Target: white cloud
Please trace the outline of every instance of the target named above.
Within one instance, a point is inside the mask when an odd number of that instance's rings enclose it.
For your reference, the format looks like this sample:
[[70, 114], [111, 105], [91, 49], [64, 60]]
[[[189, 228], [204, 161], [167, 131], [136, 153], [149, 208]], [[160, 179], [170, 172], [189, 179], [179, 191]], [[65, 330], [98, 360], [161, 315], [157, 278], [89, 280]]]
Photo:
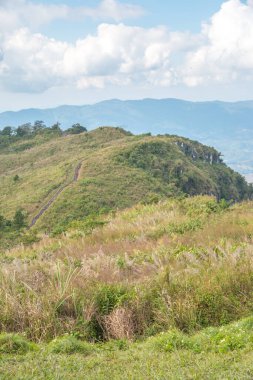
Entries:
[[[123, 25], [123, 23], [113, 24], [104, 23], [99, 25], [95, 33], [78, 40], [74, 43], [61, 42], [31, 30], [32, 26], [20, 27], [31, 12], [37, 13], [32, 7], [43, 7], [40, 22], [46, 22], [55, 17], [69, 17], [72, 11], [72, 18], [76, 10], [65, 6], [52, 6], [50, 15], [47, 16], [48, 6], [32, 3], [25, 0], [11, 0], [7, 3], [0, 0], [0, 83], [2, 88], [14, 91], [40, 92], [58, 86], [74, 84], [80, 89], [92, 87], [102, 88], [110, 84], [117, 86], [126, 86], [130, 85], [163, 87], [182, 85], [193, 87], [213, 83], [229, 83], [239, 81], [253, 81], [253, 0], [245, 4], [238, 0], [229, 0], [224, 3], [219, 11], [203, 26], [201, 34], [195, 34], [169, 31], [166, 27], [143, 28]], [[118, 20], [140, 14], [141, 10], [135, 6], [122, 4], [113, 0], [104, 0], [96, 9], [82, 7], [82, 17], [111, 18]], [[4, 13], [13, 8], [14, 3], [32, 8], [28, 13], [16, 10], [9, 19], [9, 25], [19, 25], [13, 31], [1, 23]], [[33, 23], [38, 22], [34, 16]]]
[[32, 33], [26, 28], [22, 28], [9, 35], [2, 43], [3, 56], [2, 63], [3, 67], [0, 78], [3, 87], [15, 91], [21, 90], [30, 91], [42, 91], [54, 86], [75, 82], [78, 88], [86, 88], [90, 86], [101, 88], [108, 83], [119, 85], [126, 85], [132, 82], [137, 83], [168, 83], [173, 80], [171, 73], [172, 69], [171, 58], [176, 52], [189, 48], [195, 39], [190, 36], [186, 37], [180, 33], [170, 33], [165, 27], [160, 27], [148, 29], [137, 27], [132, 27], [121, 24], [116, 25], [110, 24], [100, 24], [96, 34], [79, 40], [74, 44], [66, 43], [54, 40], [37, 33]]
[[54, 5], [35, 3], [31, 1], [23, 0], [4, 0], [0, 2], [0, 33], [6, 33], [12, 30], [17, 29], [21, 27], [27, 27], [38, 30], [43, 24], [47, 24], [56, 19], [63, 19], [67, 18], [70, 12], [70, 8], [65, 5]]
[[99, 20], [108, 20], [121, 21], [125, 19], [136, 18], [142, 15], [145, 11], [139, 6], [122, 3], [116, 0], [102, 0], [97, 7], [92, 8], [83, 6], [77, 7], [72, 7], [62, 4], [57, 5], [53, 4], [34, 3], [30, 0], [2, 0], [0, 3], [0, 32], [5, 33], [11, 30], [22, 27], [26, 27], [38, 31], [41, 26], [57, 19], [62, 19], [83, 20], [88, 17]]
[[220, 10], [211, 18], [210, 23], [203, 25], [202, 35], [205, 40], [202, 46], [198, 49], [190, 53], [186, 60], [185, 81], [187, 85], [196, 85], [213, 81], [220, 82], [227, 82], [249, 78], [253, 79], [253, 1], [249, 1], [247, 5], [238, 0], [229, 0], [223, 4]]
[[70, 46], [64, 55], [63, 64], [63, 70], [66, 75], [97, 75], [102, 76], [111, 75], [116, 73], [128, 75], [136, 72], [148, 70], [155, 66], [167, 65], [169, 63], [170, 49], [169, 32], [164, 28], [145, 29], [138, 27], [130, 27], [123, 24], [114, 25], [108, 24], [101, 24], [98, 28], [96, 36], [89, 36], [82, 40], [78, 40], [74, 46]]
[[2, 87], [14, 91], [23, 91], [40, 92], [56, 85], [61, 85], [63, 78], [59, 73], [59, 69], [64, 53], [69, 46], [65, 43], [51, 39], [39, 34], [31, 34], [28, 29], [23, 28], [16, 31], [5, 39], [2, 45], [3, 55], [2, 64], [2, 69], [0, 78]]

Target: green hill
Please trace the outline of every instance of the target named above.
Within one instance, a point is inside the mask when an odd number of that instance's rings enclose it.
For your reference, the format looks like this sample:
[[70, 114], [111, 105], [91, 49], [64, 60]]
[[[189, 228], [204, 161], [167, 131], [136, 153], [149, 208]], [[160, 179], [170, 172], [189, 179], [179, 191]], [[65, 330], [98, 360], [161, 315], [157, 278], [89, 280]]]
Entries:
[[234, 172], [223, 163], [218, 152], [214, 149], [184, 138], [173, 136], [158, 136], [142, 135], [136, 136], [119, 128], [102, 127], [93, 131], [74, 135], [63, 134], [58, 129], [36, 133], [19, 138], [0, 136], [0, 201], [1, 213], [5, 219], [12, 219], [17, 209], [23, 209], [29, 225], [36, 218], [36, 230], [59, 231], [66, 229], [73, 220], [82, 220], [90, 215], [104, 214], [109, 211], [129, 207], [140, 202], [147, 203], [173, 196], [207, 194], [228, 200], [242, 200], [251, 196], [251, 189], [240, 175]]
[[253, 342], [252, 326], [253, 282], [252, 239], [253, 205], [251, 200], [252, 189], [239, 174], [234, 172], [222, 162], [220, 154], [214, 149], [178, 136], [135, 136], [119, 128], [106, 127], [78, 134], [64, 133], [57, 126], [22, 135], [12, 134], [0, 136], [0, 371], [4, 379], [109, 379], [188, 379], [253, 378], [252, 358]]

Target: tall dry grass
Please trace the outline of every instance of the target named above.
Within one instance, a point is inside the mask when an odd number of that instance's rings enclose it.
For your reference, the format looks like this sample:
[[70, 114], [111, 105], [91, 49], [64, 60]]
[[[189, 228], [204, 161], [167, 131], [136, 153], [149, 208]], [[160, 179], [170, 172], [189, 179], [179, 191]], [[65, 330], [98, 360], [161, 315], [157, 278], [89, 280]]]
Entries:
[[[126, 270], [120, 267], [115, 259], [97, 256], [77, 267], [70, 260], [64, 262], [60, 260], [56, 262], [48, 261], [24, 263], [16, 262], [3, 267], [0, 272], [0, 331], [22, 332], [37, 341], [44, 340], [69, 332], [83, 335], [90, 339], [105, 338], [133, 338], [153, 329], [159, 331], [173, 326], [189, 331], [203, 326], [224, 324], [251, 313], [253, 301], [252, 287], [253, 283], [253, 269], [252, 244], [233, 250], [229, 244], [225, 250], [192, 253], [186, 252], [179, 255], [156, 258], [153, 263], [134, 264]], [[132, 280], [138, 272], [138, 281]], [[147, 266], [149, 275], [142, 275], [147, 273]]]
[[2, 255], [0, 274], [0, 331], [22, 332], [35, 341], [48, 340], [67, 332], [91, 340], [128, 338], [132, 340], [139, 336], [149, 335], [175, 326], [188, 332], [204, 326], [223, 324], [252, 313], [253, 297], [253, 246], [252, 237], [253, 207], [251, 203], [238, 205], [228, 210], [216, 210], [214, 201], [207, 197], [197, 197], [180, 201], [173, 200], [155, 205], [139, 206], [112, 216], [103, 228], [95, 229], [92, 234], [75, 237], [82, 231], [70, 231], [60, 238], [45, 237], [39, 242], [30, 247], [18, 247]]

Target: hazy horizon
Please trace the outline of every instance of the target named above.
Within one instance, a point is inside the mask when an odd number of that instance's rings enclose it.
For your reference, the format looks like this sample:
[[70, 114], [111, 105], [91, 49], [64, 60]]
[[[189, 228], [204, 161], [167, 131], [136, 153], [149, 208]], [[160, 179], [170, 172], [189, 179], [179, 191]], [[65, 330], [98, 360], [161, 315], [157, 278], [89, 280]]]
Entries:
[[145, 97], [141, 98], [106, 98], [98, 101], [83, 103], [64, 103], [52, 105], [51, 106], [31, 107], [28, 106], [24, 108], [14, 108], [10, 107], [10, 109], [0, 110], [0, 114], [7, 112], [15, 112], [24, 111], [32, 109], [37, 109], [42, 110], [53, 109], [61, 107], [74, 106], [80, 107], [85, 106], [90, 106], [105, 102], [116, 101], [126, 102], [131, 101], [135, 101], [156, 100], [176, 100], [185, 102], [198, 103], [209, 103], [216, 102], [225, 103], [229, 103], [233, 104], [234, 103], [249, 102], [253, 102], [253, 98], [233, 100], [229, 100], [217, 99], [214, 98], [209, 100], [198, 99], [194, 100], [185, 98], [167, 97], [160, 98], [150, 97]]

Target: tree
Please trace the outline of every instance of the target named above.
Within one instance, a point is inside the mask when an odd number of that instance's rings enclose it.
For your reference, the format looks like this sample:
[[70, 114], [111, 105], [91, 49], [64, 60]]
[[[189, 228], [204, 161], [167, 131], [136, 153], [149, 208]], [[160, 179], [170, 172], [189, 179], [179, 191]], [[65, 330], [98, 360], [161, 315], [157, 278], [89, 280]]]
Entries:
[[60, 127], [61, 124], [58, 122], [56, 122], [56, 123], [52, 125], [50, 129], [52, 130], [50, 131], [57, 132], [58, 134], [62, 134], [62, 131]]
[[21, 228], [25, 227], [26, 223], [26, 217], [23, 210], [22, 209], [18, 209], [15, 214], [13, 220], [13, 224], [17, 229], [21, 229]]
[[32, 133], [32, 127], [31, 123], [26, 123], [24, 124], [19, 126], [16, 131], [16, 135], [19, 137], [21, 137], [29, 135]]
[[0, 133], [2, 136], [10, 136], [8, 137], [12, 136], [13, 132], [13, 128], [10, 126], [6, 126]]
[[0, 217], [0, 230], [4, 228], [6, 224], [5, 223], [5, 219], [1, 214]]
[[19, 181], [20, 178], [18, 174], [16, 174], [13, 178], [14, 183], [15, 182]]
[[79, 124], [80, 123], [75, 123], [77, 124], [73, 124], [72, 127], [66, 130], [66, 134], [79, 134], [85, 132], [87, 132], [87, 129]]
[[46, 126], [44, 122], [45, 121], [37, 120], [34, 123], [33, 127], [33, 131], [36, 133], [41, 131], [46, 128]]

